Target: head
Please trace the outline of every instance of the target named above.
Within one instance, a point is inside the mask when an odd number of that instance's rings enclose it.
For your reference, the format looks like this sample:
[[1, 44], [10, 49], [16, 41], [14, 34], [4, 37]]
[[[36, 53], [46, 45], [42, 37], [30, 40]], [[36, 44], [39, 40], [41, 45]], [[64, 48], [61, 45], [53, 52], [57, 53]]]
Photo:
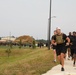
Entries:
[[75, 31], [75, 35], [76, 37], [76, 33]]
[[55, 29], [54, 31], [54, 35], [58, 34], [57, 33]]
[[69, 35], [72, 35], [71, 31], [70, 33], [69, 31]]
[[75, 36], [76, 34], [75, 30], [73, 33], [73, 36]]
[[57, 27], [56, 30], [57, 34], [61, 34], [61, 30], [60, 27]]

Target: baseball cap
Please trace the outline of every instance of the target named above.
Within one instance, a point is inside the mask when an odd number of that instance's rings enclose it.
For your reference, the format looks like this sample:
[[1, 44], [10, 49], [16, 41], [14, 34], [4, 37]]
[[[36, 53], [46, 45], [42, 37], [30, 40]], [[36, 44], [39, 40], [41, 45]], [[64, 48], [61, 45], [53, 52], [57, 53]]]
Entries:
[[60, 27], [56, 27], [56, 30], [61, 29]]

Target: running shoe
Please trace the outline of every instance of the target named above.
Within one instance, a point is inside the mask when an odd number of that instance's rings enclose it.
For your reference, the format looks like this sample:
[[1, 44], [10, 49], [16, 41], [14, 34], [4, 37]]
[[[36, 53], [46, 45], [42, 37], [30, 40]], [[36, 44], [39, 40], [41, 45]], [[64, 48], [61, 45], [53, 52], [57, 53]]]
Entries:
[[62, 66], [61, 71], [64, 71], [64, 68]]

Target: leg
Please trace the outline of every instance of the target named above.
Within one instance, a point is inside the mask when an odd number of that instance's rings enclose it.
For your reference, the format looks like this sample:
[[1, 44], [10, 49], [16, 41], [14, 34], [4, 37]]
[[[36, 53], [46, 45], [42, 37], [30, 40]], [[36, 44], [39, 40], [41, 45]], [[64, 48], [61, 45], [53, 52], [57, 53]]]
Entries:
[[62, 54], [58, 55], [58, 59], [59, 61], [62, 66], [61, 71], [64, 71], [64, 53], [60, 53]]
[[71, 53], [70, 52], [70, 48], [68, 48], [68, 60], [70, 57]]
[[73, 65], [75, 67], [76, 58], [76, 54], [73, 55], [74, 60]]
[[73, 60], [74, 58], [73, 62], [73, 66], [75, 66], [75, 54], [73, 54]]
[[74, 51], [75, 50], [71, 49], [71, 55], [73, 61], [73, 55]]
[[60, 56], [61, 63], [63, 68], [64, 68], [64, 58], [65, 54], [63, 53], [61, 53]]
[[56, 50], [54, 48], [54, 60], [56, 63]]
[[61, 62], [60, 55], [58, 55], [58, 59], [61, 64]]

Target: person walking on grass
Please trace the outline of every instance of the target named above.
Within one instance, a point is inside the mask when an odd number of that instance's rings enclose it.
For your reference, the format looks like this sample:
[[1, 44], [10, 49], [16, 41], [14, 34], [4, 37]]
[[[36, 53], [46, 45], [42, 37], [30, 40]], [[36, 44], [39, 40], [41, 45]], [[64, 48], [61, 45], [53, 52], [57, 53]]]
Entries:
[[56, 29], [57, 34], [55, 35], [54, 36], [52, 40], [52, 44], [55, 45], [56, 45], [56, 52], [58, 59], [61, 64], [61, 71], [65, 71], [64, 66], [64, 59], [65, 53], [66, 51], [64, 50], [66, 50], [65, 47], [65, 41], [67, 40], [66, 46], [67, 45], [69, 45], [70, 41], [70, 39], [65, 35], [67, 34], [62, 33], [60, 28], [58, 26]]
[[[51, 44], [53, 45], [52, 46], [54, 54], [54, 62], [56, 62], [56, 45]], [[56, 31], [57, 30], [54, 30], [54, 34], [52, 37], [53, 40], [54, 36], [55, 35], [57, 34]]]

